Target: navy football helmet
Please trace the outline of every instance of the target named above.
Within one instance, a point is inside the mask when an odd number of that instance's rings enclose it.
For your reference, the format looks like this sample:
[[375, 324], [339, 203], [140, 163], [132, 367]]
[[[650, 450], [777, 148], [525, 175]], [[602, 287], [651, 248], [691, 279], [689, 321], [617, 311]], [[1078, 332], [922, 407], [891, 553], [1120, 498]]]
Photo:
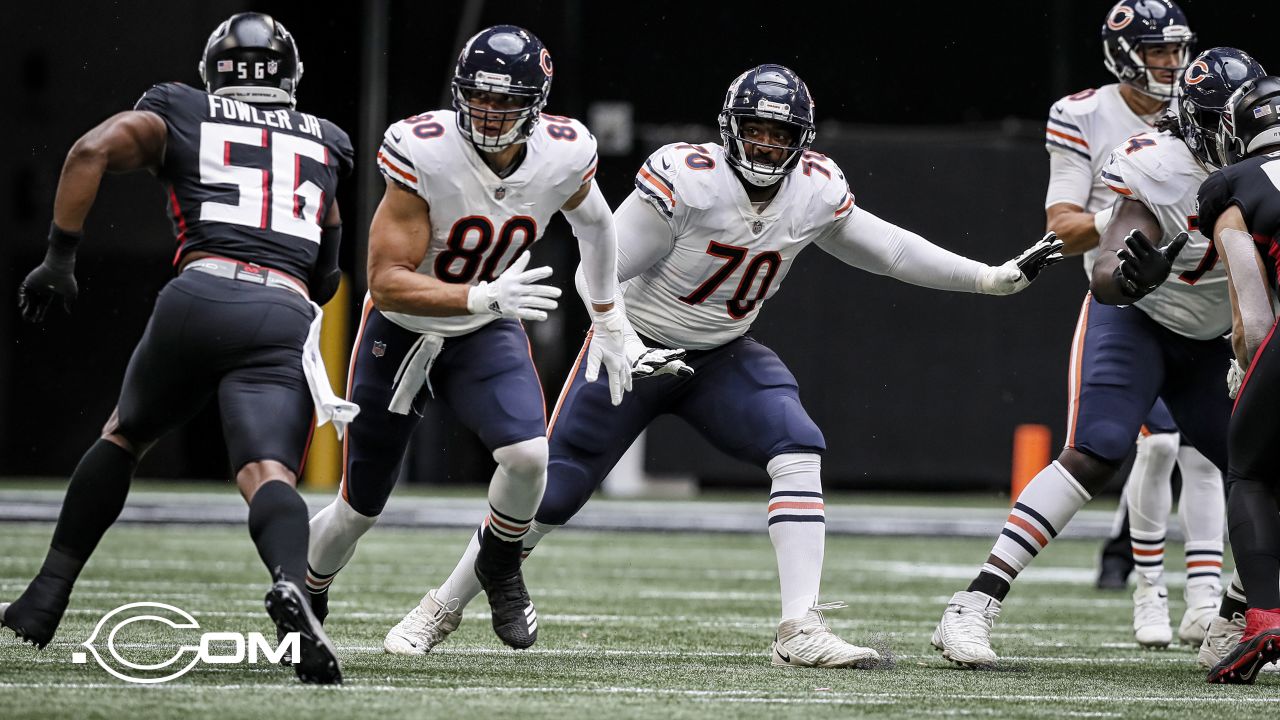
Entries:
[[199, 67], [200, 76], [208, 92], [252, 103], [296, 105], [295, 93], [304, 70], [295, 40], [282, 24], [265, 14], [249, 12], [234, 15], [219, 25], [208, 38]]
[[1235, 90], [1248, 81], [1263, 77], [1266, 73], [1259, 63], [1246, 53], [1234, 48], [1221, 47], [1207, 50], [1196, 57], [1181, 75], [1177, 103], [1177, 120], [1178, 132], [1191, 151], [1201, 162], [1214, 167], [1222, 167], [1224, 160], [1218, 141], [1218, 130], [1224, 108]]
[[1222, 113], [1218, 136], [1218, 140], [1223, 154], [1224, 164], [1234, 164], [1264, 149], [1274, 151], [1280, 149], [1280, 77], [1266, 76], [1246, 82], [1237, 89], [1228, 100]]
[[[459, 54], [451, 87], [458, 128], [483, 152], [495, 152], [527, 140], [535, 128], [549, 95], [553, 71], [550, 55], [539, 39], [527, 30], [511, 25], [498, 25], [484, 30], [472, 37]], [[479, 93], [506, 96], [501, 102], [476, 103], [474, 99]], [[500, 128], [515, 120], [513, 127], [503, 133]]]
[[[1195, 40], [1182, 10], [1170, 0], [1120, 0], [1109, 12], [1101, 30], [1105, 67], [1121, 82], [1129, 85], [1150, 96], [1166, 100], [1172, 98], [1176, 90], [1177, 74], [1185, 67]], [[1177, 44], [1180, 57], [1177, 67], [1148, 66], [1143, 46]], [[1160, 82], [1155, 75], [1159, 71], [1173, 71], [1174, 79], [1170, 82]]]
[[[747, 71], [734, 80], [728, 89], [719, 118], [719, 128], [728, 161], [750, 184], [763, 187], [774, 184], [796, 167], [802, 154], [811, 146], [816, 134], [814, 120], [814, 104], [806, 85], [792, 70], [780, 65], [764, 64]], [[742, 120], [750, 118], [784, 122], [793, 129], [791, 146], [779, 146], [746, 139], [742, 132]], [[788, 153], [779, 165], [751, 160], [746, 148], [747, 144], [773, 148], [782, 148]]]

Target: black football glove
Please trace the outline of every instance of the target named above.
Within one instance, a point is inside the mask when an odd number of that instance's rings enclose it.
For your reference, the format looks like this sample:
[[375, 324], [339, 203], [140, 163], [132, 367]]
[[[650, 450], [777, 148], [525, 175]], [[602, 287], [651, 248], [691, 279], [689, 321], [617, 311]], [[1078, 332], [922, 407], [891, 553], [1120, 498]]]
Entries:
[[1034, 281], [1041, 270], [1064, 259], [1062, 252], [1065, 243], [1051, 230], [1038, 242], [1014, 259], [1016, 265], [1028, 282]]
[[1119, 249], [1116, 254], [1121, 261], [1113, 276], [1122, 294], [1135, 301], [1150, 293], [1166, 280], [1171, 271], [1174, 262], [1189, 238], [1189, 234], [1185, 231], [1176, 236], [1165, 248], [1156, 248], [1140, 230], [1134, 229], [1125, 238], [1126, 249]]
[[48, 249], [42, 264], [30, 272], [22, 282], [18, 291], [18, 305], [23, 318], [29, 322], [38, 323], [43, 320], [50, 306], [57, 300], [69, 315], [72, 302], [78, 297], [78, 287], [74, 274], [76, 249], [83, 236], [63, 231], [51, 224]]

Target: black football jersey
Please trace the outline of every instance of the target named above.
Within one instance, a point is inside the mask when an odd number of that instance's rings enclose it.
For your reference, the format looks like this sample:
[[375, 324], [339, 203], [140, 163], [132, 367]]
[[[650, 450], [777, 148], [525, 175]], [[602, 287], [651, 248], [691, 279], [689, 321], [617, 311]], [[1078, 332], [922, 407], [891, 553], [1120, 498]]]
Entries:
[[1232, 205], [1239, 207], [1249, 231], [1270, 265], [1280, 258], [1280, 152], [1250, 158], [1212, 173], [1202, 184], [1198, 193], [1198, 213], [1201, 232], [1207, 236], [1213, 236], [1218, 218]]
[[351, 173], [354, 152], [347, 134], [330, 121], [280, 106], [253, 105], [230, 98], [212, 95], [178, 82], [155, 85], [138, 100], [135, 110], [155, 112], [166, 122], [168, 135], [163, 162], [158, 175], [166, 187], [168, 208], [178, 243], [173, 262], [189, 251], [199, 250], [272, 268], [306, 279], [318, 257], [322, 223], [334, 199], [339, 178]]

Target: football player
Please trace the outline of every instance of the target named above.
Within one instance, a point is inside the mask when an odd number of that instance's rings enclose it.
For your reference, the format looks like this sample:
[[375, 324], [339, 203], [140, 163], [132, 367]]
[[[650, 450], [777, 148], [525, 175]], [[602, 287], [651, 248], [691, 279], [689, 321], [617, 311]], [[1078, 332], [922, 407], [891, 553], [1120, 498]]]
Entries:
[[1211, 234], [1230, 278], [1234, 330], [1232, 340], [1239, 365], [1248, 369], [1239, 388], [1229, 430], [1228, 514], [1237, 576], [1249, 590], [1247, 611], [1233, 615], [1231, 638], [1209, 673], [1209, 682], [1252, 683], [1260, 667], [1280, 657], [1280, 509], [1276, 505], [1275, 483], [1280, 474], [1280, 457], [1277, 453], [1277, 395], [1280, 391], [1280, 342], [1275, 341], [1275, 260], [1280, 250], [1280, 78], [1270, 76], [1243, 84], [1232, 96], [1223, 110], [1216, 142], [1227, 167], [1207, 177], [1198, 194], [1201, 230]]
[[[1176, 90], [1177, 75], [1188, 64], [1193, 35], [1181, 10], [1172, 2], [1121, 1], [1109, 11], [1101, 29], [1105, 66], [1120, 82], [1071, 94], [1052, 105], [1046, 127], [1046, 143], [1052, 163], [1046, 204], [1049, 229], [1056, 231], [1066, 244], [1064, 254], [1083, 253], [1086, 274], [1090, 273], [1097, 255], [1097, 241], [1112, 212], [1116, 194], [1107, 188], [1100, 173], [1112, 149], [1133, 135], [1151, 131]], [[1138, 586], [1134, 595], [1134, 630], [1137, 641], [1144, 646], [1167, 646], [1173, 639], [1163, 578], [1163, 556], [1168, 518], [1172, 502], [1170, 476], [1176, 461], [1183, 479], [1180, 513], [1184, 528], [1188, 579], [1185, 589], [1186, 609], [1178, 630], [1181, 640], [1198, 646], [1218, 606], [1223, 545], [1222, 532], [1224, 506], [1220, 472], [1189, 444], [1179, 448], [1179, 437], [1165, 404], [1158, 398], [1137, 440], [1137, 455], [1117, 512], [1115, 537], [1103, 547], [1098, 587], [1123, 589], [1137, 556]]]
[[69, 308], [78, 293], [73, 269], [84, 223], [105, 172], [151, 171], [164, 183], [178, 244], [173, 258], [178, 274], [160, 293], [148, 325], [128, 364], [117, 406], [96, 443], [82, 457], [71, 478], [49, 550], [39, 574], [13, 603], [0, 605], [0, 622], [41, 649], [51, 640], [67, 606], [73, 584], [98, 543], [122, 509], [137, 462], [158, 437], [192, 417], [212, 396], [217, 398], [238, 487], [249, 506], [249, 530], [263, 561], [275, 579], [264, 603], [279, 632], [300, 632], [301, 660], [294, 668], [303, 682], [341, 683], [338, 659], [301, 589], [305, 581], [308, 510], [295, 488], [313, 428], [313, 405], [320, 421], [348, 422], [357, 408], [333, 396], [318, 356], [319, 306], [337, 291], [340, 217], [334, 197], [339, 177], [351, 172], [353, 153], [347, 134], [328, 121], [293, 109], [303, 69], [294, 39], [280, 22], [260, 13], [240, 13], [220, 24], [209, 38], [199, 68], [206, 92], [176, 82], [153, 86], [132, 110], [112, 116], [79, 139], [66, 159], [57, 191], [46, 259], [21, 283], [19, 303], [25, 320], [40, 322], [52, 303]]
[[1199, 55], [1180, 76], [1180, 113], [1161, 123], [1163, 130], [1133, 136], [1115, 148], [1100, 176], [1120, 198], [1102, 236], [1073, 346], [1067, 445], [1055, 462], [1041, 471], [1020, 495], [985, 564], [968, 588], [953, 595], [931, 640], [947, 659], [971, 667], [992, 666], [998, 659], [990, 644], [990, 631], [1013, 581], [1116, 470], [1156, 397], [1164, 397], [1180, 430], [1221, 470], [1226, 466], [1226, 429], [1231, 400], [1221, 390], [1222, 377], [1230, 363], [1230, 351], [1222, 337], [1231, 327], [1225, 275], [1211, 241], [1195, 229], [1195, 190], [1220, 159], [1200, 128], [1215, 118], [1233, 89], [1265, 72], [1249, 55], [1233, 48], [1214, 48]]
[[[1006, 295], [1023, 290], [1042, 268], [1061, 259], [1060, 242], [1050, 233], [1016, 259], [994, 267], [953, 254], [860, 208], [836, 162], [809, 149], [815, 137], [813, 104], [807, 87], [793, 71], [778, 65], [761, 65], [740, 75], [729, 87], [718, 122], [723, 145], [680, 143], [659, 148], [639, 169], [633, 192], [614, 213], [619, 233], [618, 280], [625, 283], [625, 311], [638, 334], [627, 339], [628, 347], [690, 348], [686, 362], [664, 357], [653, 361], [656, 377], [637, 385], [617, 408], [588, 375], [589, 339], [560, 396], [550, 425], [549, 485], [524, 544], [527, 553], [544, 535], [565, 524], [584, 504], [641, 431], [662, 413], [683, 418], [724, 452], [756, 464], [772, 478], [766, 524], [778, 561], [782, 611], [771, 659], [777, 665], [843, 667], [876, 662], [877, 651], [846, 642], [831, 632], [822, 614], [844, 603], [818, 603], [825, 532], [820, 460], [826, 441], [801, 404], [796, 379], [775, 352], [745, 334], [803, 249], [813, 243], [850, 265], [922, 286], [953, 291]], [[383, 646], [392, 653], [423, 654], [458, 627], [463, 607], [481, 590], [469, 569], [484, 546], [473, 540], [450, 577], [388, 633]]]
[[577, 236], [589, 291], [585, 296], [593, 324], [590, 376], [593, 381], [604, 363], [611, 402], [617, 405], [632, 381], [622, 349], [626, 320], [616, 302], [616, 239], [611, 212], [593, 178], [597, 165], [595, 139], [577, 119], [544, 114], [554, 70], [549, 52], [531, 32], [508, 24], [478, 32], [461, 50], [452, 81], [453, 109], [420, 114], [389, 126], [376, 159], [387, 186], [369, 231], [369, 295], [351, 358], [347, 396], [365, 410], [345, 440], [339, 496], [313, 518], [308, 581], [318, 614], [325, 616], [329, 585], [383, 510], [397, 477], [399, 466], [425, 403], [431, 398], [449, 405], [463, 425], [477, 434], [498, 463], [489, 487], [490, 511], [480, 532], [480, 550], [470, 571], [487, 593], [495, 631], [507, 645], [523, 649], [536, 640], [537, 616], [520, 573], [521, 544], [545, 487], [547, 455], [545, 404], [521, 321], [545, 321], [561, 290], [539, 283], [552, 273], [548, 267], [526, 270], [529, 247], [541, 236], [555, 212], [562, 212]]

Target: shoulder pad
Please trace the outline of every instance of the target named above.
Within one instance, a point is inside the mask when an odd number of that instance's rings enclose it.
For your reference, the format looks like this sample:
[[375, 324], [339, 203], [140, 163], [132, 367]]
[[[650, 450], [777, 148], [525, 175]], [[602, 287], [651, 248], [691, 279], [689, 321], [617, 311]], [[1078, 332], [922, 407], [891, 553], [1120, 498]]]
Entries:
[[421, 184], [419, 169], [416, 161], [419, 157], [414, 151], [414, 146], [418, 141], [434, 139], [445, 133], [445, 121], [434, 113], [426, 113], [401, 120], [390, 125], [384, 133], [382, 142], [377, 153], [377, 163], [382, 174], [411, 192], [418, 192]]
[[134, 109], [140, 111], [150, 111], [164, 116], [174, 103], [197, 94], [204, 96], [204, 92], [178, 82], [167, 82], [154, 85], [141, 96], [135, 105]]
[[1114, 149], [1102, 173], [1103, 182], [1120, 194], [1144, 199], [1158, 205], [1173, 203], [1185, 195], [1185, 188], [1179, 178], [1180, 173], [1185, 179], [1186, 161], [1194, 162], [1182, 141], [1166, 132], [1148, 132], [1133, 136]]
[[546, 147], [559, 154], [563, 153], [564, 162], [576, 173], [575, 180], [579, 186], [594, 177], [598, 165], [597, 142], [584, 123], [570, 117], [542, 113], [534, 133], [542, 136]]
[[1217, 220], [1233, 202], [1231, 183], [1224, 170], [1218, 170], [1207, 177], [1200, 186], [1197, 195], [1197, 209], [1199, 229], [1202, 234], [1209, 238], [1213, 237]]
[[347, 133], [341, 128], [327, 119], [319, 118], [324, 137], [328, 139], [330, 144], [336, 155], [341, 174], [348, 174], [354, 166], [354, 149]]
[[852, 212], [854, 205], [854, 196], [842, 171], [833, 159], [813, 151], [807, 151], [801, 159], [798, 166], [792, 173], [800, 173], [803, 179], [809, 183], [822, 208], [820, 212], [834, 219], [838, 219], [846, 216]]

